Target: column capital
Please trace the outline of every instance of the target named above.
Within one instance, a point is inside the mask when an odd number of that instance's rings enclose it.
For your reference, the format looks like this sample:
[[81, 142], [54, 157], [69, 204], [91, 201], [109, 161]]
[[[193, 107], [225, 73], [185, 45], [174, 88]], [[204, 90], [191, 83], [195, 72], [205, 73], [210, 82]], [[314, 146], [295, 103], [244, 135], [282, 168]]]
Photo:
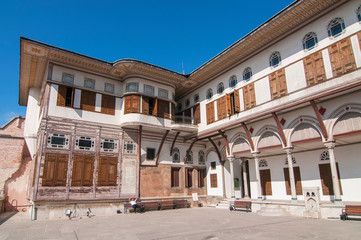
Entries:
[[261, 152], [252, 152], [252, 154], [254, 158], [259, 157], [260, 153]]
[[228, 156], [227, 159], [229, 162], [234, 162], [235, 161], [235, 157], [233, 156]]
[[289, 156], [290, 153], [291, 154], [292, 154], [293, 148], [294, 147], [285, 147], [287, 148], [283, 148]]
[[324, 145], [329, 149], [334, 149], [335, 147], [335, 141], [326, 141], [328, 142], [324, 142]]

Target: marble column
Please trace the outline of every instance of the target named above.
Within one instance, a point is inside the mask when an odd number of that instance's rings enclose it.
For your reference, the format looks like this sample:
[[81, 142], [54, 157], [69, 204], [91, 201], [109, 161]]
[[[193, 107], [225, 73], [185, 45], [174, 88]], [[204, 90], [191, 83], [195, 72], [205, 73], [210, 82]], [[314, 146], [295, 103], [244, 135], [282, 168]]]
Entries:
[[235, 194], [234, 179], [234, 163], [235, 159], [234, 156], [230, 156], [232, 157], [228, 157], [228, 158], [230, 165], [230, 170], [231, 186], [231, 198], [235, 198]]
[[260, 177], [259, 162], [259, 152], [252, 153], [253, 156], [255, 161], [256, 180], [257, 182], [257, 193], [258, 199], [262, 199], [262, 194], [261, 181]]
[[247, 161], [246, 159], [242, 159], [242, 168], [243, 182], [244, 194], [244, 198], [249, 198], [248, 179], [247, 181], [246, 161]]
[[286, 154], [287, 152], [288, 168], [289, 172], [289, 176], [291, 191], [292, 200], [295, 201], [297, 201], [296, 185], [295, 181], [293, 165], [292, 156], [292, 149], [294, 148], [285, 148]]
[[326, 142], [325, 145], [328, 149], [329, 156], [330, 160], [330, 166], [331, 170], [333, 187], [334, 193], [334, 202], [337, 203], [341, 203], [342, 201], [341, 197], [341, 193], [337, 171], [336, 162], [334, 153], [335, 143], [334, 141], [330, 142]]

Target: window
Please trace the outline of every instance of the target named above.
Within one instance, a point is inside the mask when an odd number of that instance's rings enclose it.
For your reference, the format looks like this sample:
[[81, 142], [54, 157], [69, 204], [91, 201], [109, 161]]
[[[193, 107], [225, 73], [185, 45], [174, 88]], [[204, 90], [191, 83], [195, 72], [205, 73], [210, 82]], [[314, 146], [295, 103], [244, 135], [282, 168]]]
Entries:
[[204, 181], [206, 174], [206, 170], [204, 169], [199, 169], [197, 170], [198, 174], [198, 187], [201, 188], [205, 186]]
[[237, 77], [234, 75], [230, 77], [229, 82], [229, 87], [234, 88], [236, 86], [237, 82]]
[[185, 186], [186, 188], [190, 188], [194, 185], [191, 183], [193, 183], [192, 179], [193, 175], [193, 169], [191, 168], [186, 168], [185, 171]]
[[322, 161], [329, 161], [330, 160], [329, 156], [329, 152], [327, 151], [325, 151], [321, 154], [320, 159]]
[[93, 184], [93, 180], [94, 160], [94, 155], [84, 154], [80, 154], [78, 155], [74, 155], [73, 160], [72, 178], [71, 185], [74, 186], [92, 186]]
[[190, 151], [187, 157], [186, 164], [193, 164], [193, 153], [194, 152]]
[[178, 103], [177, 108], [178, 111], [181, 111], [182, 109], [182, 104], [180, 103]]
[[134, 154], [136, 150], [136, 147], [133, 141], [126, 141], [124, 144], [124, 153], [129, 154]]
[[250, 80], [252, 76], [252, 71], [250, 67], [247, 67], [243, 72], [243, 80], [246, 81]]
[[318, 42], [317, 36], [316, 33], [312, 32], [310, 32], [304, 36], [303, 41], [303, 47], [305, 50], [309, 50], [315, 47]]
[[101, 156], [99, 160], [98, 175], [98, 180], [97, 185], [100, 186], [116, 186], [117, 180], [117, 164], [118, 160], [117, 157], [109, 157]]
[[357, 10], [356, 12], [357, 14], [358, 21], [361, 21], [361, 5]]
[[269, 59], [269, 63], [271, 67], [276, 67], [280, 64], [281, 60], [281, 56], [279, 52], [277, 51], [275, 52], [273, 52], [270, 57]]
[[44, 168], [43, 173], [42, 182], [42, 186], [66, 186], [67, 173], [68, 165], [68, 154], [57, 154], [47, 153], [45, 156]]
[[160, 88], [158, 90], [158, 97], [166, 99], [168, 99], [168, 91], [164, 89]]
[[180, 163], [180, 153], [178, 148], [174, 148], [173, 150], [172, 161], [174, 163]]
[[154, 95], [154, 87], [149, 85], [144, 85], [144, 93], [150, 95]]
[[84, 86], [85, 88], [94, 89], [95, 87], [95, 81], [94, 79], [86, 78], [85, 78], [84, 82]]
[[105, 83], [104, 87], [104, 91], [111, 94], [114, 94], [114, 85], [115, 84]]
[[189, 107], [190, 105], [190, 100], [188, 98], [186, 101], [186, 107]]
[[211, 99], [213, 95], [213, 92], [211, 88], [210, 87], [207, 91], [206, 96], [207, 99]]
[[154, 160], [155, 158], [155, 149], [153, 148], [147, 148], [146, 151], [146, 160]]
[[180, 173], [179, 175], [180, 171], [180, 168], [171, 168], [171, 187], [179, 187], [179, 179]]
[[[292, 157], [292, 162], [293, 164], [297, 164], [295, 157]], [[288, 158], [286, 157], [285, 161], [285, 165], [288, 165]]]
[[327, 27], [329, 37], [336, 37], [342, 34], [345, 28], [344, 20], [341, 18], [334, 18], [328, 25], [328, 29]]
[[259, 167], [267, 167], [268, 165], [267, 161], [265, 159], [261, 159], [259, 162]]
[[72, 74], [67, 73], [63, 73], [62, 76], [62, 81], [63, 83], [73, 85], [74, 83], [74, 75]]
[[71, 107], [73, 106], [74, 88], [70, 87], [63, 86], [59, 86], [58, 89], [58, 95], [57, 102], [57, 106], [67, 107]]
[[222, 94], [224, 90], [224, 85], [222, 82], [218, 84], [217, 87], [217, 94]]
[[199, 101], [199, 94], [196, 94], [194, 97], [194, 103], [200, 102]]
[[214, 170], [216, 169], [216, 162], [211, 162], [211, 169]]
[[217, 174], [210, 174], [210, 182], [211, 188], [217, 188]]
[[198, 161], [199, 165], [205, 165], [204, 151], [203, 153], [203, 151], [199, 151], [198, 156]]
[[117, 150], [118, 141], [113, 139], [101, 139], [100, 148], [102, 153], [103, 152], [117, 152], [118, 148]]
[[138, 92], [139, 90], [139, 84], [134, 82], [130, 83], [127, 83], [126, 88], [126, 92]]
[[47, 147], [49, 148], [53, 148], [68, 149], [69, 145], [69, 135], [60, 134], [54, 133], [50, 133], [48, 136], [47, 143]]
[[75, 149], [78, 150], [83, 150], [94, 151], [95, 139], [91, 137], [76, 136]]

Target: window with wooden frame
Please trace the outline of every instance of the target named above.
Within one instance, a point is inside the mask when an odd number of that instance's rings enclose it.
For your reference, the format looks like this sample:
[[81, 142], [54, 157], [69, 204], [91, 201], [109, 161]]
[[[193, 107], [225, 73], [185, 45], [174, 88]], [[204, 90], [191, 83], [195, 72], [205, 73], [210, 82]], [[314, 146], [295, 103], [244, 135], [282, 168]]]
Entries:
[[73, 106], [74, 92], [74, 88], [65, 86], [59, 85], [58, 89], [57, 106], [67, 107], [71, 107]]
[[269, 77], [270, 88], [271, 96], [272, 100], [277, 99], [283, 96], [287, 95], [287, 85], [286, 80], [285, 69], [283, 68], [281, 69], [276, 71], [270, 74]]
[[75, 154], [73, 158], [72, 180], [71, 186], [92, 186], [93, 184], [93, 180], [94, 160], [94, 155], [89, 155], [83, 154], [79, 155]]
[[157, 100], [157, 108], [156, 106], [157, 111], [155, 112], [157, 112], [156, 116], [162, 118], [166, 119], [170, 119], [170, 113], [169, 106], [169, 102], [164, 100], [158, 99]]
[[215, 122], [215, 117], [214, 102], [209, 102], [211, 103], [206, 104], [206, 112], [207, 120], [207, 124], [211, 124], [211, 123]]
[[227, 111], [227, 115], [230, 116], [234, 115], [240, 112], [240, 105], [239, 90], [234, 90], [234, 92], [227, 94], [226, 95]]
[[99, 158], [98, 177], [97, 186], [116, 186], [117, 182], [117, 166], [118, 158], [116, 157], [111, 157], [102, 156]]
[[303, 59], [304, 66], [307, 84], [308, 87], [327, 81], [326, 77], [324, 63], [322, 53], [323, 52], [319, 51], [312, 54], [311, 54]]
[[110, 139], [101, 139], [100, 146], [100, 151], [103, 152], [118, 152], [118, 140]]
[[210, 182], [211, 188], [216, 188], [218, 187], [217, 180], [217, 174], [210, 174]]
[[156, 116], [157, 114], [157, 98], [149, 97], [146, 96], [142, 96], [142, 114], [153, 116]]
[[95, 111], [95, 107], [96, 93], [94, 92], [83, 90], [81, 92], [81, 109], [87, 111]]
[[254, 82], [243, 87], [243, 92], [244, 106], [245, 110], [247, 110], [252, 108], [256, 106], [255, 90], [254, 86]]
[[352, 47], [351, 44], [350, 38], [345, 38], [335, 43], [328, 47], [328, 50], [330, 58], [333, 75], [333, 77], [338, 77], [343, 75], [344, 74], [354, 71], [356, 68], [355, 60]]
[[116, 98], [113, 96], [102, 94], [101, 109], [101, 113], [105, 114], [114, 115], [115, 115], [115, 104]]
[[68, 163], [68, 154], [67, 154], [46, 153], [45, 157], [42, 180], [42, 186], [50, 186], [54, 187], [59, 186], [66, 186], [67, 175]]
[[[300, 172], [300, 168], [298, 167], [293, 167], [295, 181], [296, 187], [296, 194], [299, 195], [303, 195], [302, 186], [301, 176]], [[289, 168], [287, 167], [285, 168], [284, 169], [284, 176], [285, 180], [286, 192], [287, 195], [291, 195], [291, 189], [289, 173]]]
[[198, 174], [198, 188], [203, 188], [205, 185], [205, 179], [206, 173], [206, 169], [199, 169], [197, 170]]
[[125, 108], [124, 110], [124, 114], [133, 113], [140, 113], [140, 96], [138, 95], [128, 95], [124, 97], [124, 104]]
[[217, 112], [218, 120], [221, 120], [226, 118], [227, 116], [227, 109], [226, 100], [226, 96], [224, 96], [218, 99], [217, 100]]
[[193, 117], [194, 123], [195, 125], [201, 123], [200, 107], [200, 104], [195, 104], [197, 105], [193, 106]]
[[[322, 188], [322, 191], [323, 195], [334, 195], [334, 190], [333, 185], [331, 168], [329, 163], [325, 163], [327, 164], [319, 164], [319, 170]], [[336, 163], [337, 175], [338, 175], [340, 192], [341, 196], [343, 194], [342, 191], [341, 181], [339, 171], [338, 163]]]
[[180, 185], [179, 183], [180, 175], [180, 168], [176, 168], [172, 167], [171, 170], [171, 186], [172, 188], [177, 187], [181, 186]]
[[193, 185], [193, 168], [185, 168], [185, 187], [187, 188], [191, 188]]
[[267, 196], [271, 196], [272, 194], [271, 174], [270, 169], [263, 169], [265, 170], [260, 170], [261, 184], [262, 195]]
[[156, 152], [155, 148], [147, 148], [146, 151], [146, 160], [154, 160], [155, 158], [155, 150]]

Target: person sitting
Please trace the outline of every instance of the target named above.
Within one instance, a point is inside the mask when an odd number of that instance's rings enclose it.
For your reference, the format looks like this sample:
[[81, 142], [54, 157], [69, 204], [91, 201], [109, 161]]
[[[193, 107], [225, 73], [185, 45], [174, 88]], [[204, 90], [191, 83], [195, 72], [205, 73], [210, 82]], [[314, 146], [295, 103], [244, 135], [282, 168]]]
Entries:
[[129, 202], [133, 208], [135, 213], [136, 213], [137, 207], [139, 210], [139, 212], [144, 212], [144, 208], [143, 206], [139, 206], [137, 203], [137, 198], [133, 197], [134, 198], [129, 198]]

